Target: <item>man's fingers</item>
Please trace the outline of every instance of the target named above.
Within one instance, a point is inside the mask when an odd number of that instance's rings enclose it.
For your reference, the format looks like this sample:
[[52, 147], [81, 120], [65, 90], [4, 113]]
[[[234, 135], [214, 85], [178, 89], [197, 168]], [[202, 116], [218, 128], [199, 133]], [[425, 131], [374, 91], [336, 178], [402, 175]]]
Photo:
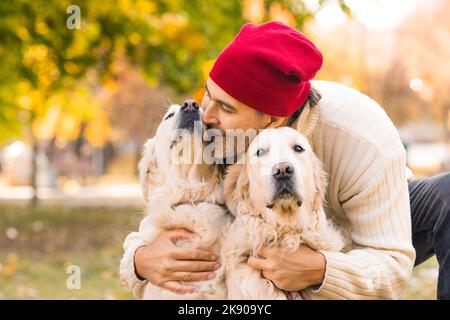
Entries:
[[196, 272], [204, 272], [217, 270], [220, 266], [220, 264], [216, 262], [212, 261], [213, 262], [205, 261], [182, 261], [178, 260], [173, 263], [173, 267], [171, 269], [174, 271]]
[[279, 251], [280, 250], [278, 250], [274, 248], [262, 247], [257, 253], [259, 256], [267, 258], [272, 256]]
[[171, 274], [171, 278], [178, 281], [201, 281], [210, 280], [214, 278], [215, 276], [214, 272], [175, 272]]
[[199, 249], [187, 249], [177, 248], [173, 253], [173, 258], [177, 259], [178, 260], [196, 260], [213, 261], [217, 260], [217, 256], [210, 252], [205, 250]]
[[166, 232], [166, 235], [170, 241], [171, 240], [174, 244], [177, 240], [187, 240], [192, 239], [195, 235], [195, 234], [190, 232], [185, 229], [174, 229], [176, 230], [171, 230]]
[[171, 291], [176, 293], [181, 294], [193, 293], [197, 291], [198, 290], [194, 287], [185, 285], [180, 283], [176, 281], [166, 281], [160, 285], [160, 287]]
[[261, 273], [264, 278], [269, 280], [272, 281], [273, 284], [273, 273], [269, 271], [262, 271]]
[[262, 270], [266, 270], [270, 269], [268, 259], [263, 259], [255, 257], [251, 257], [248, 259], [248, 263], [253, 269]]

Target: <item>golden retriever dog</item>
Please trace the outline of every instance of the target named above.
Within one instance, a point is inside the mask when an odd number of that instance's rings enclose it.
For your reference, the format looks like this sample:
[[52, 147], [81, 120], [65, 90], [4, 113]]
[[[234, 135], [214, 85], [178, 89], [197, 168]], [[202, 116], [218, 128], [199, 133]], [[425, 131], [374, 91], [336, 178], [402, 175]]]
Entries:
[[[222, 175], [217, 165], [206, 164], [202, 157], [203, 135], [204, 129], [200, 120], [202, 111], [196, 103], [192, 101], [183, 105], [170, 105], [154, 137], [145, 144], [143, 156], [139, 164], [139, 173], [148, 212], [139, 230], [145, 242], [150, 242], [162, 232], [169, 229], [183, 228], [196, 234], [195, 240], [190, 241], [177, 241], [176, 245], [180, 247], [207, 247], [220, 257], [222, 231], [232, 217], [225, 209], [222, 185]], [[226, 299], [226, 290], [224, 282], [224, 264], [216, 272], [216, 277], [211, 280], [189, 283], [197, 288], [199, 292], [191, 294], [178, 294], [161, 288], [149, 283], [145, 286], [143, 299]]]
[[[235, 164], [229, 167], [224, 182], [224, 189], [227, 207], [236, 218], [225, 236], [222, 254], [226, 264], [226, 282], [229, 299], [287, 299], [287, 293], [275, 287], [272, 282], [262, 277], [261, 272], [253, 269], [247, 263], [248, 256], [257, 256], [257, 252], [263, 247], [277, 247], [281, 250], [294, 251], [301, 245], [306, 245], [316, 250], [340, 251], [344, 245], [343, 237], [327, 218], [323, 206], [327, 179], [320, 161], [315, 155], [306, 138], [292, 128], [284, 127], [276, 129], [266, 129], [260, 132], [252, 142], [246, 152], [244, 164]], [[308, 290], [304, 290], [295, 298], [308, 298]]]

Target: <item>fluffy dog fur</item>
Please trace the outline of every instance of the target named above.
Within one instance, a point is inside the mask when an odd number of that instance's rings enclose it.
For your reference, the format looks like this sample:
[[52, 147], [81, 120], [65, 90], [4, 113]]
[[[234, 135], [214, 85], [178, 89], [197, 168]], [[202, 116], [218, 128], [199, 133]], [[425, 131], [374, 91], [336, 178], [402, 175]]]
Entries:
[[[292, 128], [264, 129], [252, 142], [245, 156], [245, 163], [230, 166], [225, 178], [224, 189], [227, 205], [232, 214], [236, 217], [225, 237], [223, 248], [223, 257], [226, 263], [226, 281], [229, 299], [286, 299], [286, 293], [274, 286], [272, 282], [262, 277], [260, 272], [251, 268], [247, 263], [248, 256], [255, 256], [262, 246], [277, 247], [286, 251], [295, 251], [302, 243], [316, 250], [339, 251], [344, 247], [343, 237], [326, 217], [322, 204], [324, 199], [327, 182], [321, 163], [314, 154], [306, 138]], [[277, 197], [276, 188], [285, 188], [275, 181], [272, 173], [273, 167], [281, 162], [293, 164], [294, 173], [290, 183], [292, 191]], [[303, 290], [302, 295], [307, 296], [309, 290]]]
[[[225, 211], [221, 175], [218, 167], [214, 165], [206, 165], [201, 158], [202, 132], [194, 132], [193, 127], [193, 121], [201, 118], [201, 110], [197, 110], [198, 115], [193, 113], [184, 119], [181, 107], [177, 105], [171, 105], [166, 113], [154, 137], [145, 144], [143, 156], [139, 164], [140, 179], [147, 206], [148, 215], [144, 218], [145, 222], [141, 224], [140, 232], [145, 242], [152, 242], [162, 231], [179, 228], [183, 228], [198, 235], [193, 241], [177, 241], [176, 246], [195, 248], [200, 246], [209, 248], [220, 257], [222, 231], [232, 217]], [[226, 299], [226, 293], [224, 278], [224, 265], [216, 273], [216, 277], [212, 280], [188, 283], [198, 288], [198, 293], [188, 294], [177, 294], [148, 283], [144, 291], [143, 299]], [[189, 128], [188, 133], [182, 137], [175, 133], [180, 127]], [[188, 139], [186, 144], [181, 143], [183, 139]], [[198, 126], [202, 122], [197, 121]]]

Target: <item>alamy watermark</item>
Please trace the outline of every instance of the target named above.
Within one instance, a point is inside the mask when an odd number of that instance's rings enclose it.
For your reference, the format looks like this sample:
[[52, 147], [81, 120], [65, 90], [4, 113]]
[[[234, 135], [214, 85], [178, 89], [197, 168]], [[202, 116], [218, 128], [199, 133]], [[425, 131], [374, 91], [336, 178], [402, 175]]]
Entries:
[[[184, 164], [188, 165], [197, 164], [206, 164], [210, 165], [227, 164], [243, 164], [247, 163], [252, 164], [258, 163], [263, 171], [270, 176], [274, 159], [282, 160], [285, 155], [279, 147], [282, 143], [270, 146], [270, 158], [257, 156], [252, 154], [247, 156], [245, 155], [250, 144], [262, 130], [250, 129], [245, 130], [241, 129], [229, 129], [222, 131], [215, 128], [211, 128], [205, 129], [201, 121], [195, 121], [192, 129], [177, 129], [172, 133], [171, 142], [167, 142], [168, 147], [170, 146], [171, 157], [173, 164]], [[277, 131], [273, 131], [270, 136], [276, 141], [282, 142], [283, 136]], [[264, 152], [269, 151], [265, 149]]]
[[66, 270], [66, 273], [70, 275], [66, 278], [66, 285], [67, 289], [72, 290], [80, 290], [81, 288], [81, 268], [77, 265], [69, 265]]
[[77, 5], [71, 5], [67, 7], [66, 12], [69, 15], [66, 20], [66, 25], [69, 30], [77, 29], [81, 29], [81, 10], [79, 6]]

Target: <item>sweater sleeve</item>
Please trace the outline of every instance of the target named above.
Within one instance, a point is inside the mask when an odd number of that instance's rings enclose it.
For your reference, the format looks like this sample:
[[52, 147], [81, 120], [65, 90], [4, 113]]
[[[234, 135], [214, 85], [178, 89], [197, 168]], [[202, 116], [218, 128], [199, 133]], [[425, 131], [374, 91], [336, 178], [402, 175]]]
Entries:
[[142, 234], [139, 232], [131, 232], [126, 238], [123, 245], [124, 252], [120, 262], [120, 266], [119, 275], [122, 282], [132, 293], [135, 298], [141, 299], [143, 294], [144, 287], [148, 280], [140, 280], [137, 276], [135, 269], [134, 258], [135, 253], [138, 248], [147, 244], [142, 238]]
[[313, 295], [318, 295], [323, 298], [334, 299], [399, 299], [411, 274], [415, 257], [415, 251], [412, 245], [411, 234], [411, 221], [408, 188], [403, 154], [402, 156], [391, 159], [358, 192], [341, 204], [350, 223], [351, 229], [352, 250], [345, 253], [321, 251], [326, 259], [326, 269], [323, 283], [317, 290], [313, 290]]

